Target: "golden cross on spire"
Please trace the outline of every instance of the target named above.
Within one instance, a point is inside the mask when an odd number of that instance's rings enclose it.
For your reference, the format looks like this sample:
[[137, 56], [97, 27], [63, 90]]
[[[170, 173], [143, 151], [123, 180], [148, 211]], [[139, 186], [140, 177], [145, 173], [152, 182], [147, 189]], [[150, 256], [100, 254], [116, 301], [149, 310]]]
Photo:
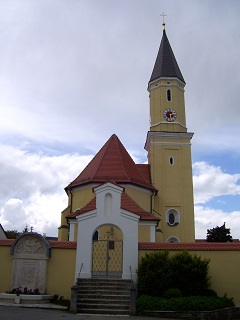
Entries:
[[163, 17], [163, 23], [162, 21], [163, 29], [164, 31], [165, 29], [165, 24], [164, 17], [168, 15], [163, 14], [165, 13], [164, 12], [161, 14], [159, 15]]

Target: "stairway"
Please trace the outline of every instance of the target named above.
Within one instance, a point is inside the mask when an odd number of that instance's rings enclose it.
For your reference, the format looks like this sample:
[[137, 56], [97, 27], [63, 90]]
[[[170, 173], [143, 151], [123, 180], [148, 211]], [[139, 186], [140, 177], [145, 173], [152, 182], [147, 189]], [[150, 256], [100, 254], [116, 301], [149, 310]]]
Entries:
[[87, 314], [97, 314], [120, 315], [129, 315], [130, 303], [130, 296], [131, 280], [103, 279], [93, 278], [95, 279], [78, 279], [77, 284], [78, 287], [77, 292], [77, 312]]

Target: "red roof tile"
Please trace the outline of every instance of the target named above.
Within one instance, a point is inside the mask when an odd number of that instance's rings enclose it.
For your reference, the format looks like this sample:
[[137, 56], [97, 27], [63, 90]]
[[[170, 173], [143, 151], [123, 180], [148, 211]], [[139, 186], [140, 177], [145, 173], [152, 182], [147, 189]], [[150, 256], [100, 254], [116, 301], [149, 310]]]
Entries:
[[[153, 220], [158, 221], [159, 219], [142, 208], [128, 195], [124, 192], [122, 192], [121, 197], [121, 209], [128, 211], [137, 215], [140, 216], [140, 220]], [[96, 197], [93, 198], [93, 199], [82, 208], [77, 210], [71, 214], [66, 217], [68, 218], [75, 218], [75, 217], [85, 213], [96, 209]]]
[[16, 239], [0, 239], [0, 246], [12, 246], [12, 245], [15, 240]]
[[85, 213], [88, 212], [89, 212], [96, 209], [96, 197], [95, 197], [83, 207], [82, 208], [75, 211], [66, 217], [69, 218], [75, 218], [75, 217]]
[[140, 220], [152, 220], [159, 221], [159, 219], [153, 215], [146, 211], [142, 208], [128, 195], [124, 192], [123, 192], [121, 196], [121, 208], [127, 211], [131, 212], [140, 216]]
[[51, 246], [51, 248], [55, 248], [72, 249], [76, 249], [77, 247], [77, 242], [73, 241], [58, 241], [50, 240], [49, 242]]
[[82, 185], [88, 183], [98, 183], [111, 182], [120, 184], [121, 183], [130, 183], [147, 188], [153, 190], [154, 188], [152, 184], [151, 185], [150, 175], [146, 173], [147, 169], [145, 168], [144, 170], [137, 165], [135, 163], [121, 142], [115, 134], [110, 137], [110, 138], [90, 162], [77, 178], [70, 183], [66, 189], [71, 188]]
[[240, 243], [235, 242], [229, 243], [231, 242], [225, 243], [202, 242], [194, 242], [190, 243], [184, 242], [173, 243], [161, 242], [152, 242], [154, 243], [146, 242], [140, 242], [138, 246], [139, 250], [167, 250], [180, 251], [184, 250], [193, 251], [240, 251]]

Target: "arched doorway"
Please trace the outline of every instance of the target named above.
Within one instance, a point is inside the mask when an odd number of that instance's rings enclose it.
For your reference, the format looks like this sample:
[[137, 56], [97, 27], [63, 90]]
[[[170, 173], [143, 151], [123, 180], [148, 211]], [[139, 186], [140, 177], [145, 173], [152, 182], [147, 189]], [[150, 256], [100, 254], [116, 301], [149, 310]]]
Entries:
[[92, 277], [111, 278], [122, 278], [123, 266], [123, 237], [122, 232], [118, 227], [109, 224], [98, 227], [94, 232], [92, 238]]

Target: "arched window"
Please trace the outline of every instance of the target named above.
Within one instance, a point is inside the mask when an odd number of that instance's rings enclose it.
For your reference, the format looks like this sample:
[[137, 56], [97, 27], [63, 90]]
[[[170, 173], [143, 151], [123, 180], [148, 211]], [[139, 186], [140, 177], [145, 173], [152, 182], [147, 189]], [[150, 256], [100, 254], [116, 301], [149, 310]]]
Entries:
[[92, 240], [93, 241], [98, 241], [99, 237], [99, 232], [100, 231], [96, 230], [93, 235]]
[[169, 157], [169, 163], [170, 165], [174, 165], [174, 157], [170, 156], [172, 157]]
[[166, 93], [167, 97], [167, 100], [168, 102], [172, 101], [172, 96], [170, 88], [169, 90], [168, 88]]
[[168, 242], [173, 243], [180, 242], [179, 239], [173, 236], [171, 237], [170, 237], [165, 241]]
[[169, 226], [177, 226], [180, 222], [180, 214], [178, 210], [174, 209], [169, 209], [166, 214], [166, 221]]

